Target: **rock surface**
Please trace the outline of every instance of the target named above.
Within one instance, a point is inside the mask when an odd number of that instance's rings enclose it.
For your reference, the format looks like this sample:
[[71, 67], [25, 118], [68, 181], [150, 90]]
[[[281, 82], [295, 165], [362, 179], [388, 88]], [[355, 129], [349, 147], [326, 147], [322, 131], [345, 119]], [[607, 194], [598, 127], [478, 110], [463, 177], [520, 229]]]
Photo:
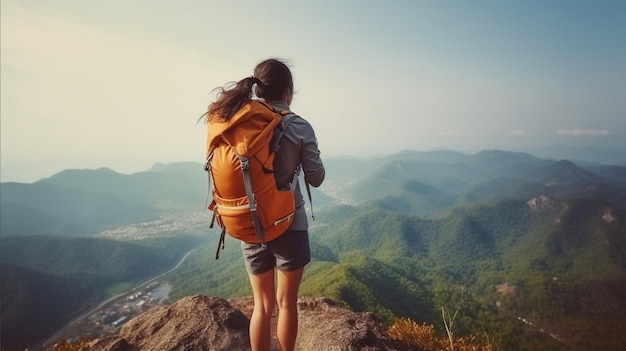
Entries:
[[[118, 335], [109, 336], [93, 341], [84, 347], [82, 351], [128, 351], [151, 350], [167, 351], [208, 350], [250, 350], [248, 331], [250, 317], [253, 307], [253, 301], [251, 297], [227, 300], [221, 298], [200, 295], [186, 297], [167, 307], [157, 307], [132, 319], [121, 327]], [[388, 337], [382, 324], [370, 312], [354, 312], [336, 305], [333, 301], [323, 298], [302, 298], [298, 300], [299, 318], [299, 329], [296, 350], [336, 351], [365, 350], [397, 350], [395, 343]], [[275, 334], [277, 310], [273, 317], [272, 330]], [[272, 350], [279, 350], [275, 341], [272, 346]]]

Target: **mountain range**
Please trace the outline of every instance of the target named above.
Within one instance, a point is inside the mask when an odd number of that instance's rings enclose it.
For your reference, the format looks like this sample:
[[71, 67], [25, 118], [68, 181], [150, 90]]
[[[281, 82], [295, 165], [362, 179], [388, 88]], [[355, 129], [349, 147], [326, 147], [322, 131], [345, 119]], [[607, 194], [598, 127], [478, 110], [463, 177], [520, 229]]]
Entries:
[[[355, 311], [369, 311], [388, 324], [403, 316], [434, 325], [443, 334], [442, 311], [455, 316], [454, 329], [457, 334], [489, 335], [502, 349], [531, 350], [620, 350], [626, 332], [626, 165], [537, 158], [526, 153], [486, 150], [473, 154], [445, 151], [422, 152], [412, 151], [366, 159], [338, 158], [325, 160], [327, 181], [312, 194], [315, 220], [309, 220], [313, 260], [306, 271], [300, 291], [303, 296], [328, 297]], [[94, 170], [67, 170], [33, 183], [1, 183], [2, 219], [0, 228], [2, 272], [2, 347], [40, 340], [91, 304], [113, 293], [116, 286], [138, 282], [175, 264], [190, 249], [197, 248], [177, 270], [165, 276], [173, 287], [171, 300], [195, 294], [233, 298], [251, 295], [236, 241], [229, 238], [219, 260], [215, 260], [217, 229], [208, 229], [209, 218], [179, 220], [190, 213], [202, 213], [207, 199], [208, 179], [199, 162], [157, 164], [147, 171], [126, 175], [105, 168]], [[24, 334], [18, 327], [39, 313], [54, 314], [55, 321]], [[153, 227], [151, 236], [132, 237], [144, 227]], [[54, 302], [56, 310], [40, 307]]]

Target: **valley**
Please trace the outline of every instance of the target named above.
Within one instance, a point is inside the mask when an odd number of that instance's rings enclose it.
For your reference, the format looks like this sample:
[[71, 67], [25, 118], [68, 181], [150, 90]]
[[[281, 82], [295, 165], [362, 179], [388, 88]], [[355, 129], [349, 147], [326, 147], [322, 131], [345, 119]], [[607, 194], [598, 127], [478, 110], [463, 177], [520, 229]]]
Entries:
[[[71, 321], [65, 326], [56, 332], [41, 345], [40, 349], [45, 349], [50, 347], [60, 340], [75, 340], [89, 338], [97, 338], [112, 334], [120, 326], [137, 315], [157, 306], [169, 303], [168, 297], [172, 287], [166, 280], [160, 280], [166, 275], [176, 271], [196, 248], [185, 254], [179, 262], [172, 268], [138, 285], [107, 299], [94, 308], [82, 314]], [[179, 226], [173, 226], [170, 221], [165, 219], [156, 222], [156, 228], [151, 228], [145, 222], [139, 225], [151, 234], [159, 233], [157, 228], [161, 228], [165, 224], [166, 228], [176, 227], [180, 231]], [[121, 237], [128, 238], [144, 237], [145, 233], [137, 234], [134, 225], [130, 232], [136, 235], [125, 234]], [[191, 222], [179, 222], [182, 226], [187, 227]], [[120, 229], [114, 232], [125, 232]], [[175, 216], [178, 220], [182, 217]], [[160, 233], [170, 232], [166, 230]]]

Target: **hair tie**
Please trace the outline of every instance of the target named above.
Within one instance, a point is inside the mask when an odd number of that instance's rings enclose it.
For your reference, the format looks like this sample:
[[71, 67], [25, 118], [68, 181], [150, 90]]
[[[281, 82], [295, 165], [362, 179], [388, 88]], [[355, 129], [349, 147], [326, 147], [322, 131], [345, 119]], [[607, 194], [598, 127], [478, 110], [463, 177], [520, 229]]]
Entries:
[[259, 79], [253, 76], [251, 76], [248, 78], [252, 80], [252, 84], [264, 85], [263, 84], [263, 82]]

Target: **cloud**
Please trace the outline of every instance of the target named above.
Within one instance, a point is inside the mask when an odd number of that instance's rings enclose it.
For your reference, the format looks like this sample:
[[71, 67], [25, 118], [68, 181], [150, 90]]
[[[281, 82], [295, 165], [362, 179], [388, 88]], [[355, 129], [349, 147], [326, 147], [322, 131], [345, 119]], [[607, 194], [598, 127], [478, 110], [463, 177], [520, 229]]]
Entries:
[[566, 136], [603, 136], [608, 135], [611, 133], [607, 130], [591, 129], [569, 129], [561, 128], [557, 130], [557, 134], [559, 135]]

